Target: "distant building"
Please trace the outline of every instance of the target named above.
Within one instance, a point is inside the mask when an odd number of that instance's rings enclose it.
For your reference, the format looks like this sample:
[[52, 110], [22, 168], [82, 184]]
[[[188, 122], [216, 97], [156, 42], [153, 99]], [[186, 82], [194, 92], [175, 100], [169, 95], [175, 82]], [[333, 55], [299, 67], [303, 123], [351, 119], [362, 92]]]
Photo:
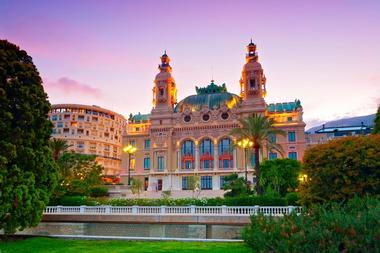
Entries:
[[[240, 83], [240, 95], [229, 93], [225, 84], [219, 85], [215, 84], [213, 80], [205, 87], [196, 87], [196, 94], [188, 96], [177, 103], [177, 86], [173, 77], [169, 57], [166, 53], [162, 55], [158, 73], [155, 78], [153, 89], [153, 107], [150, 114], [143, 114], [131, 115], [128, 121], [127, 131], [123, 141], [124, 145], [131, 145], [137, 148], [137, 152], [129, 157], [126, 153], [123, 160], [126, 167], [129, 163], [132, 176], [141, 178], [145, 183], [145, 190], [153, 192], [164, 190], [182, 193], [189, 189], [189, 176], [200, 175], [200, 188], [209, 196], [223, 195], [224, 176], [234, 172], [244, 176], [244, 151], [234, 145], [238, 140], [230, 134], [232, 129], [239, 127], [238, 119], [246, 117], [254, 113], [267, 116], [273, 119], [276, 127], [285, 131], [287, 136], [272, 136], [273, 140], [282, 145], [285, 157], [302, 160], [305, 148], [305, 124], [302, 117], [303, 111], [300, 101], [271, 104], [266, 104], [264, 98], [266, 94], [266, 79], [263, 68], [259, 62], [255, 44], [251, 43], [247, 46], [246, 63], [243, 67]], [[264, 158], [273, 159], [282, 157], [276, 151], [263, 149]], [[253, 159], [250, 153], [248, 161], [248, 179], [253, 182]]]
[[72, 145], [69, 149], [81, 154], [92, 154], [97, 156], [97, 161], [104, 166], [104, 175], [119, 175], [121, 170], [122, 137], [126, 126], [126, 119], [121, 115], [106, 109], [97, 106], [93, 106], [73, 104], [57, 104], [52, 106], [52, 109], [49, 114], [50, 119], [54, 125], [52, 137], [66, 140], [68, 144]]
[[336, 138], [350, 136], [367, 135], [371, 133], [373, 129], [373, 127], [364, 125], [362, 121], [362, 124], [359, 126], [346, 126], [332, 127], [334, 126], [325, 127], [325, 125], [323, 125], [321, 129], [315, 131], [315, 133], [306, 133], [305, 136], [307, 148], [314, 146], [318, 144], [322, 144]]

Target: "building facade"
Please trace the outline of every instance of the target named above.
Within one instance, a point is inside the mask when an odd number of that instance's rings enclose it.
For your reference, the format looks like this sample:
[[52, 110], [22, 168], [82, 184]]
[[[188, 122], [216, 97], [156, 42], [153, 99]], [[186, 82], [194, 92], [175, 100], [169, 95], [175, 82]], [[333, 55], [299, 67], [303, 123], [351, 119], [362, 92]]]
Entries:
[[104, 168], [104, 175], [119, 175], [121, 171], [122, 138], [126, 125], [126, 119], [121, 115], [106, 109], [97, 106], [93, 106], [73, 104], [57, 104], [52, 106], [52, 109], [49, 114], [50, 119], [54, 125], [52, 137], [66, 140], [69, 145], [71, 145], [69, 149], [78, 153], [96, 155], [96, 159]]
[[[207, 192], [209, 196], [223, 195], [224, 177], [234, 172], [244, 176], [245, 166], [244, 151], [233, 144], [238, 141], [230, 133], [232, 129], [239, 127], [238, 119], [246, 117], [254, 113], [267, 116], [274, 119], [275, 126], [285, 131], [287, 136], [273, 136], [273, 140], [282, 145], [286, 157], [301, 160], [305, 149], [304, 122], [302, 118], [303, 111], [299, 100], [292, 102], [272, 104], [266, 104], [265, 100], [266, 90], [266, 79], [263, 68], [259, 62], [255, 44], [251, 42], [247, 47], [246, 63], [243, 67], [239, 83], [241, 92], [237, 95], [229, 92], [224, 84], [218, 85], [212, 81], [207, 87], [196, 87], [196, 94], [187, 97], [177, 103], [177, 85], [173, 77], [169, 57], [166, 53], [162, 55], [158, 73], [154, 79], [153, 94], [153, 107], [150, 114], [140, 114], [129, 117], [127, 131], [124, 137], [124, 145], [131, 145], [137, 148], [136, 153], [131, 156], [124, 155], [124, 161], [131, 159], [125, 165], [129, 164], [132, 176], [141, 178], [144, 182], [146, 191], [154, 191], [169, 190], [173, 192], [183, 192], [189, 188], [189, 176], [196, 175], [200, 176], [200, 185], [203, 192]], [[248, 155], [248, 179], [254, 183], [252, 155]], [[280, 154], [274, 151], [264, 150], [264, 157], [270, 159], [280, 158]]]

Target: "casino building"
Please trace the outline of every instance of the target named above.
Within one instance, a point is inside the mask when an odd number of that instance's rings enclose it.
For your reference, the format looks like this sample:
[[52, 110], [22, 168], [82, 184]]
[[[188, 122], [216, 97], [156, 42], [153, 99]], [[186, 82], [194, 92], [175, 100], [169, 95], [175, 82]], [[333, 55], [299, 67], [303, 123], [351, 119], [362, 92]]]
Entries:
[[[162, 55], [158, 73], [154, 79], [153, 94], [153, 107], [150, 114], [143, 114], [131, 115], [128, 121], [127, 131], [123, 138], [123, 144], [135, 146], [137, 150], [133, 155], [123, 154], [124, 166], [129, 166], [132, 177], [139, 177], [144, 181], [146, 192], [157, 192], [169, 190], [173, 193], [178, 192], [184, 193], [188, 188], [189, 175], [200, 175], [201, 190], [209, 196], [223, 195], [224, 176], [234, 172], [244, 176], [244, 151], [233, 144], [238, 140], [230, 134], [231, 130], [239, 126], [238, 119], [246, 117], [253, 113], [264, 115], [274, 119], [275, 126], [285, 131], [287, 136], [273, 136], [273, 140], [283, 146], [285, 156], [294, 159], [302, 160], [305, 148], [304, 122], [302, 117], [303, 111], [299, 100], [288, 102], [272, 104], [267, 104], [264, 98], [267, 92], [264, 71], [258, 60], [255, 44], [251, 42], [247, 47], [246, 61], [241, 74], [239, 95], [228, 92], [226, 84], [218, 85], [213, 82], [204, 87], [195, 87], [196, 94], [190, 95], [177, 103], [177, 85], [172, 74], [169, 57], [166, 53]], [[280, 158], [280, 154], [272, 151], [264, 150], [264, 158], [271, 159]], [[253, 175], [252, 160], [248, 164], [248, 180], [253, 181]]]

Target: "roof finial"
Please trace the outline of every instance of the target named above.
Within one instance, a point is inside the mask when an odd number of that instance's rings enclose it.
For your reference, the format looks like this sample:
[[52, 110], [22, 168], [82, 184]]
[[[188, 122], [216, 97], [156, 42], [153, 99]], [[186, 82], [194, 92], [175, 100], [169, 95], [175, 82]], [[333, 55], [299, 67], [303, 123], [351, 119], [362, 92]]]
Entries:
[[251, 37], [250, 43], [254, 43], [252, 41], [252, 39]]
[[212, 78], [211, 79], [211, 83], [214, 83], [213, 72], [213, 66], [211, 66], [211, 72]]

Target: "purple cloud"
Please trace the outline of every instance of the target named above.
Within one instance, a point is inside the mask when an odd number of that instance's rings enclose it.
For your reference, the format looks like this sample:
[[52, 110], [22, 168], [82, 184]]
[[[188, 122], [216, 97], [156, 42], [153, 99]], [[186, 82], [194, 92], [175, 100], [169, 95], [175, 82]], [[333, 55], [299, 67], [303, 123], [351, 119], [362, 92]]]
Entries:
[[43, 79], [43, 85], [45, 89], [48, 94], [53, 93], [62, 93], [66, 95], [67, 96], [74, 95], [82, 95], [91, 96], [95, 98], [99, 98], [103, 96], [102, 91], [87, 84], [80, 83], [67, 77], [62, 77], [55, 81], [50, 81], [46, 79]]

